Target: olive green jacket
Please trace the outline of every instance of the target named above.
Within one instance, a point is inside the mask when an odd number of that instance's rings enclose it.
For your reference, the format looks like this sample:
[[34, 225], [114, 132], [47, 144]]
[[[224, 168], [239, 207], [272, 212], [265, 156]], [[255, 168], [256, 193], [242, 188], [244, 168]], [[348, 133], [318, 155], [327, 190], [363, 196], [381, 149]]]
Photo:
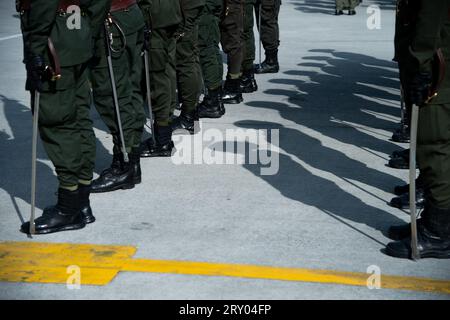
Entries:
[[198, 19], [205, 5], [205, 0], [180, 0], [181, 10], [182, 8], [183, 19], [180, 24], [178, 32], [181, 33], [188, 33], [192, 31], [196, 27], [194, 26], [198, 23]]
[[446, 62], [446, 76], [441, 86], [437, 97], [432, 100], [432, 104], [437, 104], [450, 103], [450, 19], [449, 15], [450, 5], [450, 0], [422, 0], [421, 7], [419, 11], [415, 31], [410, 48], [410, 53], [414, 59], [408, 68], [413, 72], [431, 72], [434, 58], [437, 49], [442, 48]]
[[[116, 23], [120, 26], [126, 36], [137, 32], [142, 29], [145, 25], [143, 14], [138, 5], [133, 5], [126, 10], [122, 10], [110, 13], [112, 16]], [[116, 37], [117, 35], [117, 30], [114, 28], [111, 29]]]
[[175, 26], [182, 22], [182, 13], [180, 4], [179, 0], [138, 0], [138, 4], [142, 11], [147, 24], [151, 29], [155, 29], [166, 28], [171, 26]]
[[33, 0], [30, 9], [25, 12], [21, 16], [21, 25], [24, 43], [24, 56], [25, 62], [30, 58], [37, 55], [42, 56], [49, 64], [48, 37], [52, 40], [62, 67], [75, 66], [86, 62], [93, 56], [94, 38], [100, 30], [102, 23], [111, 4], [111, 0], [80, 0], [81, 15], [79, 17], [80, 26], [77, 26], [75, 16], [71, 14], [61, 14], [57, 13], [59, 4], [59, 0]]

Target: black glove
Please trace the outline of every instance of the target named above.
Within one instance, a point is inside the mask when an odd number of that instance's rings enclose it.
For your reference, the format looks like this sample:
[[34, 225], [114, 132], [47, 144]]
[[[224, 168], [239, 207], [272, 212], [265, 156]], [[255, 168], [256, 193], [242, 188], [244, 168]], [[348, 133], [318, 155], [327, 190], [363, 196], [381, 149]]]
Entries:
[[425, 72], [421, 72], [415, 76], [408, 82], [407, 87], [408, 87], [407, 92], [408, 97], [410, 102], [414, 104], [419, 106], [423, 106], [428, 99], [430, 94], [432, 83], [432, 78], [431, 74]]
[[35, 55], [28, 59], [26, 63], [27, 75], [27, 89], [31, 91], [37, 91], [41, 92], [43, 89], [43, 83], [45, 80], [46, 66], [42, 57], [38, 55]]

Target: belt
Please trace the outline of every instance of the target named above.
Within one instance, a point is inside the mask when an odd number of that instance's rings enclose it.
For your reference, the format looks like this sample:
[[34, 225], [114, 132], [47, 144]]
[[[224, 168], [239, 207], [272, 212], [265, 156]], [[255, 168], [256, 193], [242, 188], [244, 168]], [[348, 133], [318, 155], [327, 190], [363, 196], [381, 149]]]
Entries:
[[110, 7], [110, 12], [121, 11], [119, 10], [124, 10], [137, 3], [136, 0], [112, 0], [111, 9]]
[[[58, 13], [65, 12], [66, 12], [69, 7], [73, 5], [80, 6], [80, 0], [60, 0], [59, 3], [57, 11]], [[27, 11], [31, 9], [31, 0], [16, 0], [16, 8], [18, 12], [20, 12]]]

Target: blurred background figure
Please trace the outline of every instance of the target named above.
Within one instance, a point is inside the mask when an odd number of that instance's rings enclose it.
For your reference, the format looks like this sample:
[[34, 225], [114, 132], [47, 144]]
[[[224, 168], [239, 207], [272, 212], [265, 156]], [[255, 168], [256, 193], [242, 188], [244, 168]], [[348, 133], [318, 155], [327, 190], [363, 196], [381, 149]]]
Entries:
[[359, 0], [336, 0], [336, 10], [335, 14], [338, 15], [342, 15], [344, 14], [343, 10], [348, 10], [348, 15], [355, 15], [356, 13], [355, 8], [363, 1]]

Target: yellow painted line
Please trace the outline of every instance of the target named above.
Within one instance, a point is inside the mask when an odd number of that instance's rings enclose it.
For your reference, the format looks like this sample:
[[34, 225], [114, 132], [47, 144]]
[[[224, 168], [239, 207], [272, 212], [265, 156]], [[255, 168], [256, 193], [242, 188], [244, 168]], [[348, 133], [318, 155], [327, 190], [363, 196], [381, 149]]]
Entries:
[[[68, 276], [67, 267], [73, 265], [80, 267], [81, 273], [81, 281], [83, 285], [106, 285], [120, 272], [138, 272], [172, 274], [211, 276], [245, 278], [346, 285], [366, 287], [369, 274], [364, 273], [309, 269], [215, 263], [142, 259], [133, 259], [136, 247], [81, 244], [66, 244], [23, 242], [0, 242], [0, 281], [20, 282], [55, 283], [66, 283]], [[407, 290], [437, 293], [450, 294], [450, 281], [425, 278], [385, 275], [381, 274], [381, 287], [385, 289]]]
[[25, 282], [52, 283], [66, 283], [69, 276], [67, 268], [72, 265], [79, 266], [82, 273], [82, 283], [89, 285], [106, 285], [121, 271], [123, 263], [129, 260], [136, 253], [136, 248], [124, 246], [114, 246], [71, 244], [45, 243], [25, 242], [0, 242], [0, 281]]

